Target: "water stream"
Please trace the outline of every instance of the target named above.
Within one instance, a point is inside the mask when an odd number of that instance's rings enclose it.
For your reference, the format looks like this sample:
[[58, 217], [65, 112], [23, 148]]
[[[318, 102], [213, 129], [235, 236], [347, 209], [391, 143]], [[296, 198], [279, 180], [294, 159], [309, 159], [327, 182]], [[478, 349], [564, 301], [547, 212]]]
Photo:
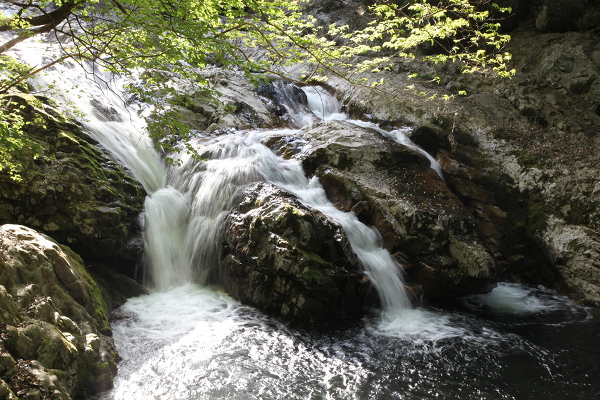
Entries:
[[[442, 309], [410, 307], [400, 276], [388, 253], [378, 245], [378, 234], [358, 221], [351, 213], [340, 212], [328, 201], [317, 179], [306, 179], [299, 163], [278, 157], [261, 143], [275, 131], [248, 131], [219, 136], [200, 136], [194, 146], [208, 158], [203, 163], [183, 156], [181, 167], [165, 167], [146, 137], [143, 120], [123, 104], [118, 82], [106, 77], [103, 82], [84, 80], [74, 66], [62, 65], [53, 72], [62, 78], [40, 77], [33, 83], [42, 91], [54, 80], [56, 99], [67, 104], [75, 103], [88, 117], [82, 122], [88, 132], [134, 173], [148, 192], [143, 219], [145, 242], [147, 282], [155, 288], [152, 295], [131, 299], [119, 310], [120, 317], [113, 325], [115, 343], [122, 358], [113, 390], [95, 397], [99, 400], [302, 399], [600, 399], [600, 352], [597, 345], [600, 331], [599, 312], [578, 306], [548, 290], [501, 283], [491, 294], [462, 298]], [[234, 205], [235, 194], [255, 181], [269, 181], [297, 195], [303, 202], [343, 225], [352, 246], [381, 295], [384, 313], [375, 309], [361, 321], [306, 330], [292, 329], [231, 299], [218, 288], [202, 285], [218, 267], [223, 222]], [[296, 115], [301, 123], [332, 119], [345, 119], [334, 100], [318, 89], [306, 89], [311, 115]], [[388, 132], [371, 123], [353, 122], [411, 146], [403, 130]], [[68, 77], [87, 87], [78, 94], [61, 87]]]

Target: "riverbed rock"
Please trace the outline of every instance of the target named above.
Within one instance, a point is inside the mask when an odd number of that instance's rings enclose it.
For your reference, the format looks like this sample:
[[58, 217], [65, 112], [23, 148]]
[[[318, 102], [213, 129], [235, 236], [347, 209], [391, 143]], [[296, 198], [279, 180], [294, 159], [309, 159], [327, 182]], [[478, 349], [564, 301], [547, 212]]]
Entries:
[[308, 144], [295, 158], [301, 160], [306, 172], [318, 176], [329, 198], [340, 209], [355, 213], [361, 221], [376, 228], [381, 235], [383, 246], [393, 254], [399, 253], [406, 265], [406, 272], [410, 282], [421, 285], [426, 299], [436, 301], [452, 296], [484, 291], [496, 276], [496, 263], [481, 241], [476, 228], [475, 219], [434, 170], [430, 168], [430, 162], [416, 151], [385, 137], [373, 129], [360, 127], [346, 121], [332, 121], [302, 130], [302, 137]]
[[361, 314], [363, 306], [377, 301], [368, 279], [352, 251], [341, 227], [330, 221], [317, 211], [309, 208], [303, 204], [292, 194], [267, 183], [258, 183], [250, 186], [243, 194], [241, 201], [227, 219], [222, 268], [222, 280], [225, 290], [234, 298], [289, 321], [302, 324], [319, 323], [338, 320], [345, 316]]
[[25, 120], [31, 122], [25, 126], [26, 134], [44, 148], [43, 155], [33, 160], [28, 152], [15, 153], [22, 166], [20, 181], [14, 180], [4, 171], [0, 171], [0, 223], [15, 223], [27, 225], [47, 234], [56, 240], [71, 247], [84, 258], [102, 261], [114, 267], [122, 267], [126, 273], [132, 271], [139, 255], [126, 250], [125, 244], [139, 234], [137, 226], [138, 215], [142, 208], [145, 195], [140, 185], [121, 167], [105, 154], [91, 144], [95, 142], [85, 134], [80, 127], [65, 120], [49, 103], [48, 99], [38, 99], [30, 95], [16, 91], [8, 96], [10, 107], [22, 107], [20, 112]]
[[81, 259], [67, 247], [60, 245], [49, 237], [24, 226], [7, 224], [0, 226], [0, 302], [2, 309], [0, 316], [0, 376], [2, 380], [0, 391], [4, 390], [7, 399], [12, 395], [34, 398], [71, 399], [93, 394], [111, 388], [118, 358], [112, 339], [108, 318], [108, 308], [102, 296], [100, 288], [87, 271]]

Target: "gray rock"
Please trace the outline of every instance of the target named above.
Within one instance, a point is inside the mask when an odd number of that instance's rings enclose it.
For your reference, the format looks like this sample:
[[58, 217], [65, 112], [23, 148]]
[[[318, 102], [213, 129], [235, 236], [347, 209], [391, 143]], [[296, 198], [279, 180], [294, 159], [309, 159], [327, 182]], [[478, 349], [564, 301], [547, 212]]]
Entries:
[[558, 267], [562, 277], [579, 298], [588, 303], [599, 304], [597, 295], [600, 291], [600, 235], [598, 230], [594, 230], [578, 225], [569, 225], [563, 220], [554, 216], [549, 216], [547, 225], [541, 237], [544, 242], [547, 254]]
[[265, 183], [251, 185], [245, 192], [240, 203], [227, 219], [225, 245], [223, 253], [222, 274], [224, 288], [232, 297], [289, 321], [302, 324], [331, 321], [349, 315], [360, 315], [362, 306], [376, 300], [369, 292], [369, 280], [360, 267], [341, 228], [316, 211], [309, 209], [288, 192]]
[[[512, 65], [518, 73], [510, 80], [473, 75], [456, 75], [447, 69], [437, 69], [444, 82], [459, 82], [468, 95], [455, 97], [449, 101], [429, 101], [406, 89], [408, 72], [364, 74], [368, 81], [383, 79], [389, 83], [380, 90], [371, 91], [331, 77], [329, 84], [347, 97], [345, 102], [355, 115], [368, 114], [391, 125], [406, 124], [415, 126], [413, 140], [437, 157], [443, 168], [448, 186], [472, 216], [482, 244], [494, 259], [503, 278], [550, 286], [592, 304], [600, 305], [600, 292], [597, 288], [596, 236], [599, 231], [600, 192], [598, 188], [600, 132], [600, 88], [597, 35], [592, 32], [582, 33], [573, 32], [541, 34], [525, 29], [515, 34], [507, 50], [513, 54]], [[561, 245], [564, 229], [551, 228], [554, 218], [563, 222], [559, 224], [582, 232], [575, 248], [568, 251]], [[447, 92], [441, 87], [412, 82], [417, 90], [440, 96]], [[556, 248], [562, 257], [553, 257]], [[348, 192], [356, 190], [344, 184]]]
[[411, 149], [399, 144], [371, 129], [360, 128], [349, 122], [333, 121], [304, 130], [302, 139], [309, 143], [303, 151], [294, 156], [302, 161], [307, 173], [318, 175], [329, 198], [338, 208], [356, 213], [359, 219], [368, 225], [374, 226], [381, 233], [383, 246], [393, 253], [401, 252], [407, 261], [407, 275], [411, 283], [421, 285], [427, 300], [439, 300], [449, 296], [482, 291], [496, 276], [495, 261], [480, 241], [474, 218], [429, 165], [429, 161]]
[[213, 132], [234, 129], [244, 129], [276, 125], [277, 117], [261, 97], [257, 94], [255, 85], [241, 72], [228, 71], [215, 67], [207, 67], [206, 69], [197, 71], [199, 75], [211, 82], [212, 87], [217, 93], [217, 101], [211, 101], [207, 94], [206, 88], [174, 74], [162, 72], [169, 78], [168, 86], [172, 87], [177, 93], [176, 97], [168, 95], [164, 98], [173, 102], [180, 115], [180, 120], [194, 130]]

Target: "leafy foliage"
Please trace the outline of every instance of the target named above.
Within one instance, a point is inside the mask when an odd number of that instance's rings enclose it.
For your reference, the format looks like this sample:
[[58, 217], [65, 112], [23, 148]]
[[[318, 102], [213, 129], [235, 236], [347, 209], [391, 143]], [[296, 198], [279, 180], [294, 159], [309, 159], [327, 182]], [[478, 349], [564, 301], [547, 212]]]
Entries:
[[499, 33], [500, 25], [490, 14], [490, 8], [507, 16], [511, 8], [501, 8], [487, 0], [472, 1], [466, 0], [442, 0], [438, 1], [412, 0], [401, 3], [377, 2], [371, 9], [375, 18], [362, 31], [350, 31], [348, 26], [331, 25], [329, 33], [343, 36], [349, 42], [340, 51], [342, 59], [350, 59], [354, 56], [367, 54], [372, 55], [368, 59], [346, 65], [360, 71], [370, 71], [375, 72], [388, 67], [394, 58], [416, 58], [437, 63], [457, 62], [465, 73], [481, 72], [494, 73], [507, 78], [516, 72], [509, 70], [507, 64], [511, 58], [511, 54], [501, 51], [510, 40], [510, 36]]
[[[176, 2], [163, 0], [112, 0], [104, 2], [97, 0], [32, 0], [26, 3], [9, 0], [14, 6], [13, 14], [0, 15], [0, 31], [9, 32], [14, 36], [0, 47], [1, 54], [23, 40], [40, 33], [51, 32], [61, 45], [61, 53], [46, 65], [24, 70], [0, 87], [2, 93], [31, 75], [67, 58], [85, 62], [92, 71], [100, 67], [118, 73], [128, 73], [134, 69], [146, 71], [141, 85], [130, 89], [141, 94], [149, 90], [169, 90], [163, 70], [170, 71], [204, 84], [208, 84], [197, 70], [209, 64], [241, 70], [254, 80], [257, 72], [284, 74], [283, 66], [300, 63], [310, 66], [305, 79], [318, 80], [333, 74], [361, 85], [353, 76], [354, 72], [383, 70], [399, 57], [419, 58], [438, 63], [459, 62], [465, 72], [481, 71], [507, 76], [515, 72], [506, 68], [511, 55], [501, 52], [510, 37], [498, 33], [499, 24], [489, 16], [494, 6], [497, 14], [510, 11], [491, 5], [490, 0], [408, 0], [401, 2], [378, 0], [369, 9], [371, 21], [364, 29], [353, 31], [347, 26], [332, 25], [326, 28], [319, 28], [315, 18], [302, 14], [303, 0], [180, 0]], [[188, 135], [168, 105], [160, 104], [162, 115], [170, 120], [171, 130], [156, 130], [157, 139], [167, 150], [173, 147], [173, 138]]]
[[19, 160], [19, 156], [24, 153], [30, 154], [32, 158], [36, 158], [43, 154], [43, 148], [37, 143], [29, 138], [24, 131], [27, 125], [36, 123], [36, 121], [26, 121], [21, 113], [14, 109], [15, 104], [11, 104], [11, 96], [1, 96], [0, 101], [1, 105], [0, 110], [0, 172], [6, 172], [13, 180], [18, 181], [22, 180], [21, 171], [22, 164]]
[[[21, 111], [25, 108], [14, 101], [12, 95], [0, 95], [0, 172], [4, 172], [8, 174], [10, 178], [16, 181], [23, 180], [20, 171], [22, 166], [19, 160], [19, 156], [23, 153], [29, 153], [33, 159], [43, 154], [43, 148], [37, 143], [28, 138], [24, 130], [29, 125], [36, 122], [33, 120], [27, 121]], [[27, 73], [29, 69], [26, 65], [20, 63], [11, 58], [4, 55], [0, 55], [0, 70], [4, 72], [0, 76], [0, 84], [6, 80], [12, 80]]]

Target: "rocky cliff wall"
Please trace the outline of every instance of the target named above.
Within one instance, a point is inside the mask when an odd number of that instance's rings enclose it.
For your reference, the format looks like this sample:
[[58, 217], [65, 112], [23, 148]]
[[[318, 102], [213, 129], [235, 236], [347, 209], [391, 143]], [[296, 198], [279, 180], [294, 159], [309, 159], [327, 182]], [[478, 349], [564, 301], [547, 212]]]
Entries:
[[[3, 104], [17, 112], [27, 121], [23, 132], [43, 148], [43, 154], [35, 159], [26, 151], [15, 153], [15, 160], [21, 164], [19, 172], [22, 180], [14, 180], [4, 171], [0, 171], [0, 225], [0, 266], [0, 398], [55, 399], [83, 398], [111, 387], [119, 358], [113, 346], [108, 316], [112, 309], [120, 305], [129, 297], [146, 293], [139, 285], [102, 264], [132, 275], [142, 249], [136, 222], [144, 200], [143, 189], [126, 171], [104, 154], [80, 128], [62, 117], [47, 99], [34, 97], [24, 92], [13, 91], [2, 96]], [[86, 258], [86, 262], [70, 248], [66, 243]]]
[[84, 258], [103, 262], [132, 275], [141, 247], [137, 225], [138, 216], [142, 209], [145, 195], [141, 185], [132, 178], [129, 173], [96, 147], [96, 143], [77, 126], [63, 118], [47, 99], [37, 97], [21, 92], [15, 91], [2, 96], [7, 105], [18, 111], [28, 123], [25, 127], [25, 134], [44, 148], [43, 155], [33, 160], [28, 152], [20, 152], [15, 156], [22, 165], [21, 171], [22, 181], [15, 181], [4, 171], [0, 171], [0, 223], [15, 223], [27, 225], [49, 235], [61, 243], [68, 245]]
[[[442, 165], [448, 186], [474, 217], [482, 242], [504, 272], [504, 278], [551, 286], [591, 304], [600, 304], [599, 220], [600, 132], [600, 128], [599, 30], [595, 27], [582, 31], [542, 33], [526, 23], [513, 34], [513, 40], [507, 50], [513, 54], [513, 65], [518, 72], [511, 80], [482, 75], [462, 75], [450, 66], [441, 67], [399, 59], [394, 71], [363, 76], [373, 81], [383, 78], [388, 83], [379, 90], [369, 89], [332, 77], [328, 83], [343, 99], [349, 113], [359, 118], [370, 118], [392, 127], [406, 125], [413, 127], [412, 139], [438, 158]], [[455, 95], [450, 101], [426, 100], [433, 95]], [[440, 76], [440, 85], [427, 80], [432, 76]], [[420, 78], [408, 78], [415, 70]]]

